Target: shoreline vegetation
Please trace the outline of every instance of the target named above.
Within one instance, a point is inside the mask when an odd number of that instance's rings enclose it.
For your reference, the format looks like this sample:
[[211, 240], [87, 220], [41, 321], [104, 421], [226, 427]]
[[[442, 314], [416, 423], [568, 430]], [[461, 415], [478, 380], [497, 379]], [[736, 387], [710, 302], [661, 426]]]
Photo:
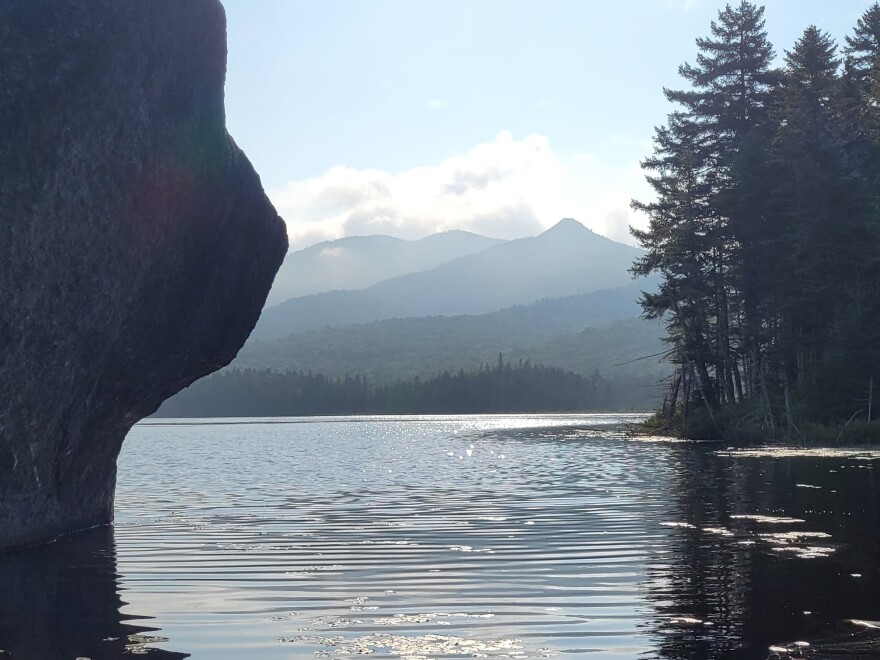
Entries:
[[589, 377], [559, 368], [532, 364], [529, 360], [511, 364], [499, 354], [497, 364], [484, 364], [477, 370], [446, 371], [427, 378], [398, 379], [387, 383], [373, 383], [363, 375], [331, 378], [322, 374], [292, 370], [254, 369], [229, 369], [201, 380], [167, 401], [153, 417], [211, 417], [300, 416], [345, 414], [436, 414], [537, 413], [628, 411], [645, 411], [656, 405], [656, 390], [638, 376], [603, 376], [597, 370]]
[[736, 447], [779, 444], [787, 446], [816, 447], [848, 447], [880, 444], [880, 420], [852, 420], [840, 423], [828, 423], [806, 422], [799, 427], [799, 434], [793, 436], [779, 433], [775, 436], [768, 435], [760, 424], [754, 423], [755, 410], [730, 408], [722, 411], [722, 416], [713, 422], [707, 415], [698, 413], [685, 420], [679, 417], [669, 420], [662, 411], [656, 411], [643, 421], [628, 425], [627, 432], [630, 436], [666, 436], [698, 442], [717, 442]]
[[649, 217], [649, 228], [630, 230], [647, 253], [631, 269], [636, 277], [660, 276], [659, 290], [641, 296], [643, 317], [666, 322], [667, 359], [674, 367], [659, 411], [641, 428], [689, 438], [721, 439], [737, 445], [770, 440], [805, 443], [880, 442], [876, 389], [880, 389], [880, 2], [869, 5], [840, 50], [828, 34], [811, 25], [784, 56], [782, 68], [773, 68], [775, 53], [766, 33], [763, 8], [744, 0], [719, 12], [708, 37], [697, 39], [697, 62], [679, 67], [688, 89], [663, 91], [676, 108], [654, 135], [654, 152], [641, 163], [657, 199], [632, 204]]

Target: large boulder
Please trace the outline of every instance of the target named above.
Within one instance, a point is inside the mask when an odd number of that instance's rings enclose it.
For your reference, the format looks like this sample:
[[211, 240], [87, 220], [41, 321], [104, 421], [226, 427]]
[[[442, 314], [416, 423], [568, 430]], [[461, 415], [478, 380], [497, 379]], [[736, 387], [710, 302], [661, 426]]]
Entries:
[[0, 3], [0, 548], [33, 543], [112, 521], [117, 456], [128, 429], [180, 389], [231, 361], [253, 328], [288, 245], [283, 224], [263, 192], [258, 176], [225, 130], [224, 89], [226, 59], [225, 16], [218, 0], [5, 0]]

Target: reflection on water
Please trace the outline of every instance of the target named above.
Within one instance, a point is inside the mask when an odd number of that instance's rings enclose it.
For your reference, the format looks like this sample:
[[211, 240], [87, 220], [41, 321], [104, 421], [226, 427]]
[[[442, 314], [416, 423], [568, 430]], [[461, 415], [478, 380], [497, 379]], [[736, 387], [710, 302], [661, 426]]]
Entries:
[[[107, 531], [98, 531], [35, 551], [0, 557], [0, 580], [11, 587], [0, 592], [0, 649], [22, 649], [15, 658], [118, 658], [148, 649], [169, 658], [182, 650], [196, 658], [334, 658], [367, 653], [379, 658], [508, 657], [662, 658], [687, 660], [767, 658], [771, 644], [783, 650], [796, 641], [811, 641], [813, 649], [854, 651], [853, 641], [872, 647], [880, 624], [880, 517], [873, 455], [772, 455], [717, 452], [711, 447], [624, 440], [615, 416], [501, 416], [232, 421], [144, 424], [134, 428], [120, 459], [115, 550]], [[132, 627], [139, 615], [152, 630]]]
[[112, 528], [99, 528], [60, 540], [51, 545], [0, 555], [0, 656], [27, 659], [43, 659], [87, 657], [93, 660], [114, 659], [133, 654], [164, 660], [184, 658], [189, 655], [151, 649], [150, 644], [163, 638], [153, 635], [154, 628], [133, 621], [150, 618], [121, 614], [122, 602], [117, 581], [115, 552]]
[[[678, 525], [670, 541], [670, 562], [663, 567], [650, 567], [647, 595], [658, 611], [659, 655], [669, 659], [716, 658], [767, 658], [770, 644], [785, 658], [783, 651], [796, 649], [795, 642], [810, 640], [809, 657], [880, 657], [877, 635], [853, 625], [848, 619], [857, 613], [868, 620], [880, 616], [878, 549], [880, 545], [880, 514], [874, 461], [880, 456], [842, 452], [721, 452], [692, 451], [675, 453], [669, 484]], [[663, 616], [688, 613], [701, 622], [686, 628]]]

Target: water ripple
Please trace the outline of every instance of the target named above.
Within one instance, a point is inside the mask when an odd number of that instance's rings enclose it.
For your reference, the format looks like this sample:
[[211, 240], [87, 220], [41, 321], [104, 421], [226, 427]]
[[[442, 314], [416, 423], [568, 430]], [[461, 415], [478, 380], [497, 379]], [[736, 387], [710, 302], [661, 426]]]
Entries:
[[260, 657], [339, 656], [367, 652], [387, 656], [549, 657], [577, 645], [604, 648], [619, 657], [620, 648], [648, 650], [647, 637], [639, 625], [647, 608], [639, 586], [654, 550], [660, 550], [665, 537], [652, 521], [664, 496], [663, 465], [641, 459], [658, 451], [624, 444], [617, 439], [598, 441], [592, 431], [621, 422], [616, 416], [495, 418], [378, 419], [307, 424], [151, 424], [135, 427], [120, 462], [117, 526], [120, 570], [132, 609], [156, 611], [159, 626], [178, 648], [212, 657], [204, 628], [224, 628], [224, 638], [237, 629], [237, 648], [259, 649]]
[[[343, 657], [366, 652], [377, 657], [497, 657], [530, 658], [588, 654], [595, 659], [637, 657], [706, 658], [734, 648], [767, 648], [763, 640], [784, 638], [765, 630], [752, 641], [744, 631], [753, 559], [823, 567], [830, 559], [811, 544], [822, 538], [822, 551], [852, 543], [844, 529], [808, 509], [829, 483], [824, 476], [797, 469], [775, 483], [766, 476], [762, 457], [726, 455], [665, 442], [626, 442], [619, 425], [635, 417], [599, 416], [393, 417], [263, 421], [155, 422], [135, 426], [120, 457], [116, 533], [119, 580], [126, 613], [149, 613], [163, 638], [136, 641], [138, 648], [181, 650], [200, 658]], [[880, 619], [870, 608], [847, 615], [860, 620]], [[821, 491], [794, 487], [801, 481], [823, 486]], [[876, 581], [847, 579], [867, 590]], [[791, 523], [804, 520], [805, 531], [791, 532]], [[780, 572], [802, 581], [799, 569]], [[818, 559], [798, 560], [813, 548]], [[771, 458], [773, 466], [796, 459]]]

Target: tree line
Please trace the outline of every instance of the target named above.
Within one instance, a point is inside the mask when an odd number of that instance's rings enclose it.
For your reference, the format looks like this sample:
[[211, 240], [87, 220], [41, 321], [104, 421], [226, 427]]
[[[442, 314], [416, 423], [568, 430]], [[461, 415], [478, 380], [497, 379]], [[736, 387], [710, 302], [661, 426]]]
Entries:
[[874, 376], [880, 376], [880, 58], [880, 2], [868, 7], [840, 48], [828, 34], [812, 24], [784, 55], [782, 67], [774, 67], [775, 53], [766, 33], [763, 8], [745, 0], [720, 12], [707, 37], [698, 39], [696, 61], [678, 68], [686, 88], [663, 90], [675, 108], [655, 133], [653, 153], [642, 163], [656, 200], [632, 204], [649, 217], [649, 228], [630, 230], [647, 252], [631, 268], [635, 276], [661, 275], [660, 287], [640, 298], [644, 317], [666, 320], [668, 356], [674, 367], [658, 419], [683, 434], [723, 435], [733, 427], [753, 427], [765, 435], [798, 437], [807, 423], [834, 424], [876, 417]]
[[512, 365], [499, 354], [498, 362], [472, 371], [445, 372], [423, 379], [418, 377], [385, 384], [373, 384], [364, 375], [332, 378], [316, 373], [291, 370], [283, 371], [268, 369], [229, 369], [203, 379], [164, 403], [156, 415], [166, 417], [224, 417], [298, 416], [344, 414], [440, 414], [530, 412], [571, 412], [605, 410], [646, 410], [656, 399], [656, 392], [635, 377], [625, 376], [609, 379], [596, 372], [588, 377], [558, 368], [534, 365], [529, 360]]

